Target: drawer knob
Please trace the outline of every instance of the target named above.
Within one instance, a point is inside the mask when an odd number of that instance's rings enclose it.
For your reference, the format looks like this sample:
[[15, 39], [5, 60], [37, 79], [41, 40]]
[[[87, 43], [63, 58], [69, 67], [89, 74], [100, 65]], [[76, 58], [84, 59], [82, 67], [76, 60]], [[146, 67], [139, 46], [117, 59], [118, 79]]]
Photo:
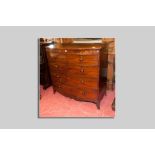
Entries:
[[81, 83], [84, 83], [84, 80], [81, 80]]
[[81, 55], [80, 60], [81, 61], [83, 61], [83, 57]]
[[86, 95], [86, 91], [84, 89], [82, 92], [82, 95]]
[[84, 68], [83, 70], [82, 68], [80, 72], [84, 72]]
[[67, 50], [64, 51], [67, 52]]
[[55, 65], [56, 68], [58, 68], [58, 65]]

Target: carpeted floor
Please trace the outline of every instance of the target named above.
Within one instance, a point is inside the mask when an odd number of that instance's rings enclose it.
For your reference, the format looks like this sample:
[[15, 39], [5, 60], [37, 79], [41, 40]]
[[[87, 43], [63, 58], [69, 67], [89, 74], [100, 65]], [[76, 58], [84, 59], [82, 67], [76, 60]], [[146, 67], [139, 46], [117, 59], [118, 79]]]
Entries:
[[57, 92], [54, 95], [52, 87], [47, 88], [49, 89], [43, 90], [42, 86], [41, 85], [40, 90], [41, 96], [39, 108], [39, 117], [113, 117], [115, 116], [115, 112], [112, 110], [111, 105], [113, 101], [115, 96], [115, 92], [113, 91], [108, 91], [106, 97], [105, 95], [101, 101], [101, 106], [100, 110], [97, 109], [95, 104], [90, 102], [85, 102], [77, 101], [73, 99], [66, 97]]

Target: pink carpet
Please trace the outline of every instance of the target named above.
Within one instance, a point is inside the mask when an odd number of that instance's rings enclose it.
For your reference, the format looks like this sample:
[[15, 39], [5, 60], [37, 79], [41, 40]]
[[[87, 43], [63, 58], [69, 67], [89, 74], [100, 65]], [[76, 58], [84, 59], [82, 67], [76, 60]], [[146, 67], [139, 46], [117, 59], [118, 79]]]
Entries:
[[40, 101], [40, 105], [39, 116], [42, 117], [113, 117], [115, 116], [115, 112], [112, 110], [111, 105], [115, 96], [115, 92], [113, 91], [108, 91], [106, 97], [105, 95], [101, 101], [101, 106], [100, 110], [97, 109], [95, 104], [90, 102], [85, 102], [77, 101], [68, 97], [66, 97], [57, 92], [54, 95], [53, 93], [53, 89], [54, 88], [50, 87], [44, 91], [41, 85], [40, 90], [41, 97]]

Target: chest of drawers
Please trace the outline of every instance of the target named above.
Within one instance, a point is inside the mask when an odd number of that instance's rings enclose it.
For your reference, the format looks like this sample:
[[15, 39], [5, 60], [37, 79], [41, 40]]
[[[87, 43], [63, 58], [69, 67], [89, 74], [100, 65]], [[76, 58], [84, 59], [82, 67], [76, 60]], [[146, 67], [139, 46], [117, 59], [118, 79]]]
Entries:
[[104, 95], [106, 90], [106, 86], [105, 86], [103, 81], [102, 80], [102, 64], [104, 63], [102, 57], [103, 48], [101, 45], [87, 44], [66, 44], [64, 45], [58, 45], [53, 48], [46, 48], [48, 63], [49, 68], [54, 92], [57, 91], [66, 96], [76, 99], [76, 100], [87, 101], [91, 102], [96, 103], [97, 108], [100, 109], [100, 101]]

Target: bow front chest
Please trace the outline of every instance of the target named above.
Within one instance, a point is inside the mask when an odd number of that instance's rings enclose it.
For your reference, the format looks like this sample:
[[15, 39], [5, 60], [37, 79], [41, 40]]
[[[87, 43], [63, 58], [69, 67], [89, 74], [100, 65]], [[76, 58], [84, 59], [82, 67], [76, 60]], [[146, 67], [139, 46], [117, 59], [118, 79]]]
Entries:
[[103, 47], [103, 45], [85, 44], [66, 44], [62, 45], [56, 45], [55, 47], [51, 48], [46, 48], [46, 52], [47, 56], [51, 79], [53, 84], [53, 88], [54, 92], [57, 91], [64, 95], [72, 98], [78, 100], [91, 102], [96, 103], [97, 108], [100, 109], [100, 101], [104, 95], [106, 91], [106, 87], [102, 79], [102, 68], [104, 61], [102, 57]]

